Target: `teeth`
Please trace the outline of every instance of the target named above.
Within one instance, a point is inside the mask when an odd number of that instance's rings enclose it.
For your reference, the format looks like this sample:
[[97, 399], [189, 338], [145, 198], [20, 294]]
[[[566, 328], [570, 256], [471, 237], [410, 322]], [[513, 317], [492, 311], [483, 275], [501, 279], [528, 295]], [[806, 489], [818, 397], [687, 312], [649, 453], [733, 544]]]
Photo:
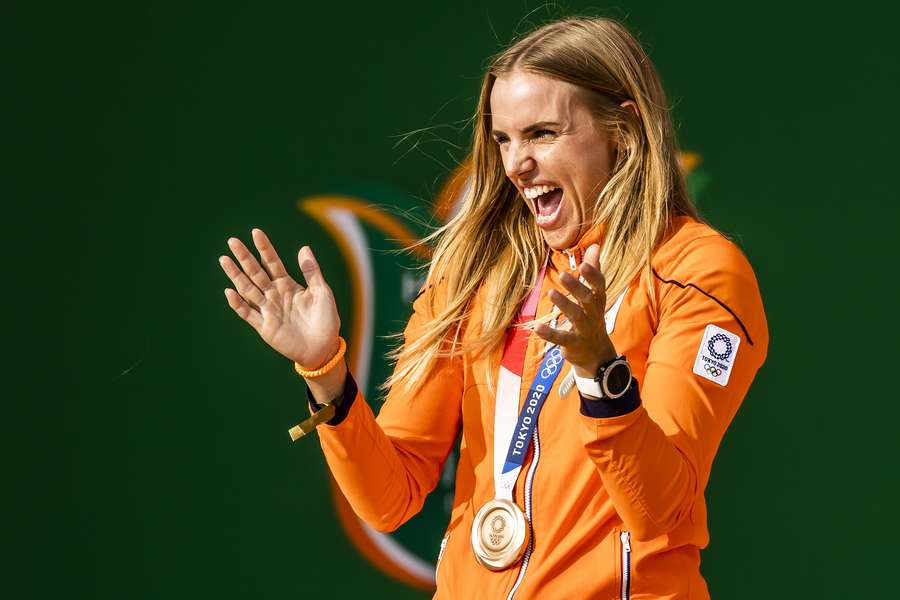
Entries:
[[542, 185], [538, 186], [529, 187], [524, 189], [524, 194], [527, 199], [534, 199], [542, 195], [554, 190], [559, 189], [559, 186]]

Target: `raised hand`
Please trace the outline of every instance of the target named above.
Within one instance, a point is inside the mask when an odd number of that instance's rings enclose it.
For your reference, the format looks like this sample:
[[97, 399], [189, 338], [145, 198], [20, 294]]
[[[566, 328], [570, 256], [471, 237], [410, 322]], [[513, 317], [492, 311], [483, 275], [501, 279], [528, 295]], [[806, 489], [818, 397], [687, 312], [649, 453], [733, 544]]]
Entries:
[[547, 324], [538, 325], [534, 332], [543, 339], [561, 346], [562, 354], [572, 365], [579, 376], [593, 378], [601, 365], [616, 357], [616, 352], [612, 342], [607, 333], [604, 318], [606, 301], [605, 278], [600, 270], [599, 261], [600, 249], [595, 243], [587, 249], [579, 271], [587, 286], [568, 273], [563, 273], [559, 280], [575, 300], [555, 290], [549, 291], [550, 299], [568, 319], [572, 326], [570, 330], [555, 329]]
[[252, 229], [252, 239], [265, 268], [238, 238], [229, 238], [228, 245], [238, 264], [230, 256], [220, 256], [219, 264], [236, 288], [224, 289], [229, 306], [245, 321], [258, 332], [264, 341], [281, 354], [307, 368], [316, 369], [337, 353], [340, 321], [333, 295], [310, 248], [305, 246], [298, 252], [298, 262], [308, 285], [306, 289], [289, 276], [280, 258], [265, 233], [259, 229]]

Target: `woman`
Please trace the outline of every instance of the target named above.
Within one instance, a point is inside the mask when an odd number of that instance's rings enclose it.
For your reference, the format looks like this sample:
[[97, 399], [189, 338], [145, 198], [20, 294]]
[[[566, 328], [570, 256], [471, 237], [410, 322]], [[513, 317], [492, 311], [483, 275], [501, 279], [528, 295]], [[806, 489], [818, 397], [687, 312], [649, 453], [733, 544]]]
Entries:
[[436, 482], [461, 426], [463, 432], [456, 481], [456, 497], [438, 565], [436, 598], [709, 598], [699, 567], [699, 552], [708, 542], [704, 490], [718, 444], [765, 357], [769, 334], [752, 267], [733, 243], [699, 220], [686, 191], [664, 93], [651, 61], [624, 27], [609, 19], [568, 19], [536, 29], [497, 57], [484, 77], [470, 159], [472, 183], [458, 214], [432, 237], [436, 244], [427, 284], [415, 302], [386, 401], [376, 420], [346, 369], [335, 302], [309, 247], [301, 249], [298, 258], [309, 288], [295, 284], [262, 231], [252, 232], [264, 266], [234, 237], [228, 242], [241, 267], [225, 256], [219, 261], [237, 290], [225, 290], [229, 305], [274, 348], [295, 362], [308, 385], [322, 448], [336, 481], [359, 516], [378, 530], [392, 530], [415, 514]]

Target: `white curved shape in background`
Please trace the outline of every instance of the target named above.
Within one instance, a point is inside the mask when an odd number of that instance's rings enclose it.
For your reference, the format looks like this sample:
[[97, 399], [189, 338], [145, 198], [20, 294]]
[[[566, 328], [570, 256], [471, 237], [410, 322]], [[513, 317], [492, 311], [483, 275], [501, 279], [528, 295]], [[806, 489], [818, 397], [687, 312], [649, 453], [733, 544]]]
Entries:
[[374, 336], [375, 292], [373, 267], [370, 255], [366, 236], [356, 216], [349, 210], [342, 208], [327, 208], [326, 215], [336, 227], [344, 234], [347, 245], [351, 248], [358, 272], [361, 278], [359, 285], [362, 297], [356, 300], [361, 304], [359, 312], [361, 337], [354, 376], [360, 390], [367, 390]]
[[[361, 391], [367, 389], [374, 338], [374, 323], [376, 291], [374, 281], [374, 270], [365, 233], [356, 216], [345, 208], [331, 207], [326, 210], [326, 216], [344, 236], [347, 246], [352, 249], [353, 256], [360, 278], [359, 287], [362, 297], [356, 300], [360, 303], [359, 317], [362, 334], [354, 376]], [[356, 516], [365, 533], [376, 547], [390, 560], [407, 573], [416, 578], [431, 585], [435, 585], [435, 566], [425, 561], [402, 546], [389, 535], [375, 530]]]

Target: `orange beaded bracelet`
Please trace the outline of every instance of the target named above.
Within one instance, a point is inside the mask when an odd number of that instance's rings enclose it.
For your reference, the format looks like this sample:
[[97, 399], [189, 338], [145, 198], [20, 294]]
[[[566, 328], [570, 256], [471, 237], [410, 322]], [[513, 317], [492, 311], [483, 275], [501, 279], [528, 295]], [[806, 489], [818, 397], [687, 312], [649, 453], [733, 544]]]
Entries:
[[309, 369], [295, 362], [295, 369], [300, 376], [304, 378], [310, 379], [322, 376], [332, 369], [343, 359], [346, 349], [346, 343], [344, 339], [339, 336], [339, 348], [336, 354], [324, 365], [317, 369]]

